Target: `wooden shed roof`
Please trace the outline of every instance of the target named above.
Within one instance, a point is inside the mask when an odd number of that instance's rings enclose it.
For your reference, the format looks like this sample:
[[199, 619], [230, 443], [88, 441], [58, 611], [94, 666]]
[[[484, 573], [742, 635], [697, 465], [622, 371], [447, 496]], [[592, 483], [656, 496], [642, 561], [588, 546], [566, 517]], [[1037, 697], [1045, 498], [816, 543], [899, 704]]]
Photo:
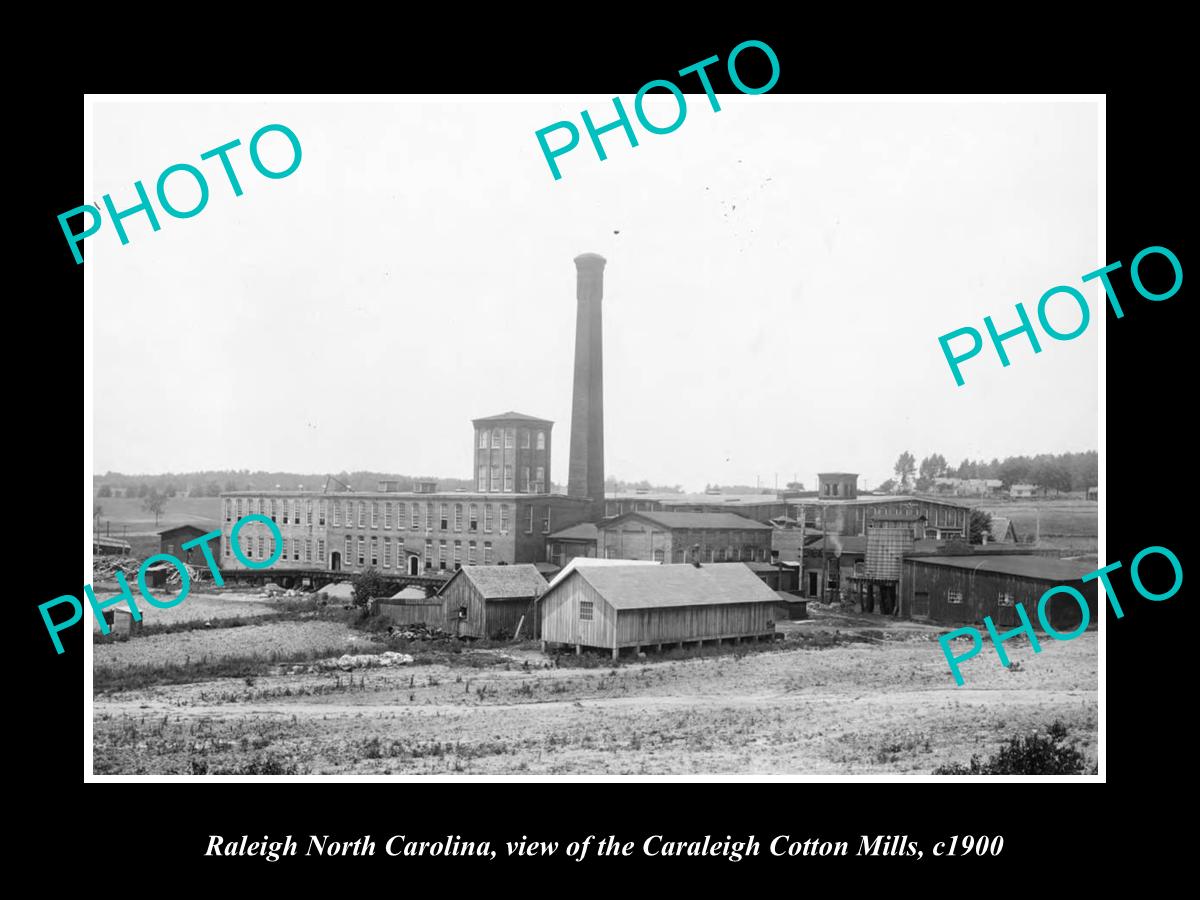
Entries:
[[521, 565], [465, 566], [458, 570], [439, 590], [439, 594], [444, 593], [457, 578], [465, 578], [476, 588], [484, 599], [514, 599], [538, 596], [545, 591], [547, 582], [533, 564], [519, 564]]
[[598, 527], [604, 529], [631, 519], [642, 519], [667, 529], [710, 530], [770, 530], [771, 526], [733, 513], [721, 512], [678, 512], [636, 511], [626, 513], [601, 523]]
[[1090, 573], [1094, 567], [1084, 563], [1038, 556], [1013, 555], [1009, 556], [974, 554], [970, 555], [927, 557], [907, 557], [906, 560], [915, 564], [967, 569], [979, 572], [995, 573], [1051, 581], [1067, 582], [1080, 580], [1082, 575]]
[[777, 602], [777, 594], [746, 566], [738, 563], [717, 563], [698, 566], [683, 564], [644, 566], [639, 565], [585, 566], [575, 569], [575, 574], [584, 580], [617, 610]]

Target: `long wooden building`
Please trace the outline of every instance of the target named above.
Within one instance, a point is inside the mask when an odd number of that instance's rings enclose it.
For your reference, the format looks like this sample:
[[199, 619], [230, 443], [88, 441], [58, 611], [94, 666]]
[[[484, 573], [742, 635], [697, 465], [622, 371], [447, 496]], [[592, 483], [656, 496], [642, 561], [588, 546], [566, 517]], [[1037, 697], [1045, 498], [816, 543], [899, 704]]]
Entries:
[[703, 565], [580, 565], [560, 573], [539, 602], [542, 642], [574, 645], [578, 654], [583, 647], [610, 649], [615, 660], [621, 648], [671, 645], [716, 640], [774, 637], [776, 620], [783, 618], [778, 595], [744, 564]]
[[[1035, 629], [1042, 630], [1036, 610], [1041, 597], [1049, 588], [1067, 584], [1082, 594], [1087, 602], [1090, 628], [1097, 626], [1096, 581], [1082, 582], [1080, 577], [1094, 570], [1094, 565], [1039, 556], [975, 554], [950, 556], [912, 556], [903, 558], [900, 585], [901, 615], [944, 624], [978, 623], [988, 615], [997, 627], [1015, 627], [1021, 624], [1014, 605], [1020, 602]], [[1069, 633], [1079, 627], [1083, 614], [1077, 601], [1070, 595], [1061, 593], [1048, 600], [1046, 614], [1053, 629]]]
[[458, 636], [479, 637], [515, 636], [519, 625], [523, 636], [536, 638], [538, 634], [537, 598], [546, 590], [547, 582], [533, 564], [498, 566], [466, 566], [461, 568], [439, 589], [438, 596], [442, 601], [448, 629]]

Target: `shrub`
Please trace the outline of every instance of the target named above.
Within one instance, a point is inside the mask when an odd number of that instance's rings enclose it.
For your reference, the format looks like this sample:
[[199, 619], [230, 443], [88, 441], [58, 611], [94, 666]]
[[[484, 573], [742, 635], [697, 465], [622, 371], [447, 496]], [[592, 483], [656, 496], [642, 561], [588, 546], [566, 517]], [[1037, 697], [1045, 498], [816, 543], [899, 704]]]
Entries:
[[362, 572], [355, 575], [352, 580], [354, 595], [354, 603], [358, 606], [365, 606], [371, 598], [388, 596], [388, 584], [373, 566], [369, 566]]
[[1070, 775], [1085, 774], [1085, 757], [1077, 748], [1074, 740], [1068, 740], [1066, 726], [1060, 721], [1056, 721], [1042, 734], [1035, 732], [1027, 736], [1014, 736], [995, 754], [984, 763], [974, 754], [969, 765], [953, 764], [933, 769], [933, 775]]

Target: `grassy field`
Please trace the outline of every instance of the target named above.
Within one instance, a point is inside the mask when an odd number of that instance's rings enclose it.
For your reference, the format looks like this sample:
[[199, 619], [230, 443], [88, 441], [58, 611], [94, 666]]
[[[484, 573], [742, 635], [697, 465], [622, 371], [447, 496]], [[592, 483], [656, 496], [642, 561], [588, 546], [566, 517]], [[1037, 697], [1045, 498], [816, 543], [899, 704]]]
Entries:
[[[1036, 656], [1026, 642], [1014, 641], [1008, 652], [1021, 665], [1006, 669], [984, 654], [964, 666], [965, 686], [956, 688], [936, 639], [940, 628], [875, 616], [818, 616], [810, 621], [782, 623], [782, 641], [611, 660], [604, 656], [544, 655], [535, 643], [469, 648], [450, 640], [403, 646], [380, 634], [365, 636], [415, 656], [411, 665], [346, 673], [284, 663], [306, 661], [325, 645], [370, 644], [324, 622], [311, 621], [302, 629], [274, 625], [231, 628], [228, 642], [218, 629], [131, 639], [123, 648], [95, 647], [107, 683], [95, 694], [93, 714], [96, 773], [286, 774], [333, 773], [627, 774], [928, 773], [938, 766], [989, 755], [1008, 739], [1062, 721], [1092, 766], [1097, 737], [1097, 645], [1095, 631], [1068, 642], [1047, 642]], [[183, 672], [184, 644], [215, 662]], [[126, 678], [130, 666], [141, 667], [142, 680]], [[271, 641], [243, 641], [268, 630]]]
[[1041, 539], [1070, 548], [1095, 552], [1097, 548], [1098, 526], [1098, 504], [1093, 501], [1071, 500], [1023, 500], [982, 506], [984, 510], [993, 515], [1010, 517], [1021, 541], [1030, 540], [1039, 532]]
[[158, 551], [157, 532], [180, 525], [189, 524], [211, 530], [219, 526], [220, 518], [220, 498], [212, 497], [195, 498], [177, 497], [169, 498], [156, 526], [153, 514], [144, 509], [141, 498], [95, 498], [93, 508], [102, 507], [97, 533], [127, 540], [131, 543], [134, 556], [142, 558]]

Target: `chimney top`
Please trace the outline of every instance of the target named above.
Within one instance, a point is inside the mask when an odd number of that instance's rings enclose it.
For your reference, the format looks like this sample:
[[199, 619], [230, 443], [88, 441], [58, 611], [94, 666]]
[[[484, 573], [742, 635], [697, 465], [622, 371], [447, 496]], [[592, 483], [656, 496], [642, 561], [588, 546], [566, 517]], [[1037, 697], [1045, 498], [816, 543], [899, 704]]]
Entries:
[[579, 269], [589, 268], [602, 269], [606, 263], [606, 259], [597, 253], [582, 253], [573, 260]]

